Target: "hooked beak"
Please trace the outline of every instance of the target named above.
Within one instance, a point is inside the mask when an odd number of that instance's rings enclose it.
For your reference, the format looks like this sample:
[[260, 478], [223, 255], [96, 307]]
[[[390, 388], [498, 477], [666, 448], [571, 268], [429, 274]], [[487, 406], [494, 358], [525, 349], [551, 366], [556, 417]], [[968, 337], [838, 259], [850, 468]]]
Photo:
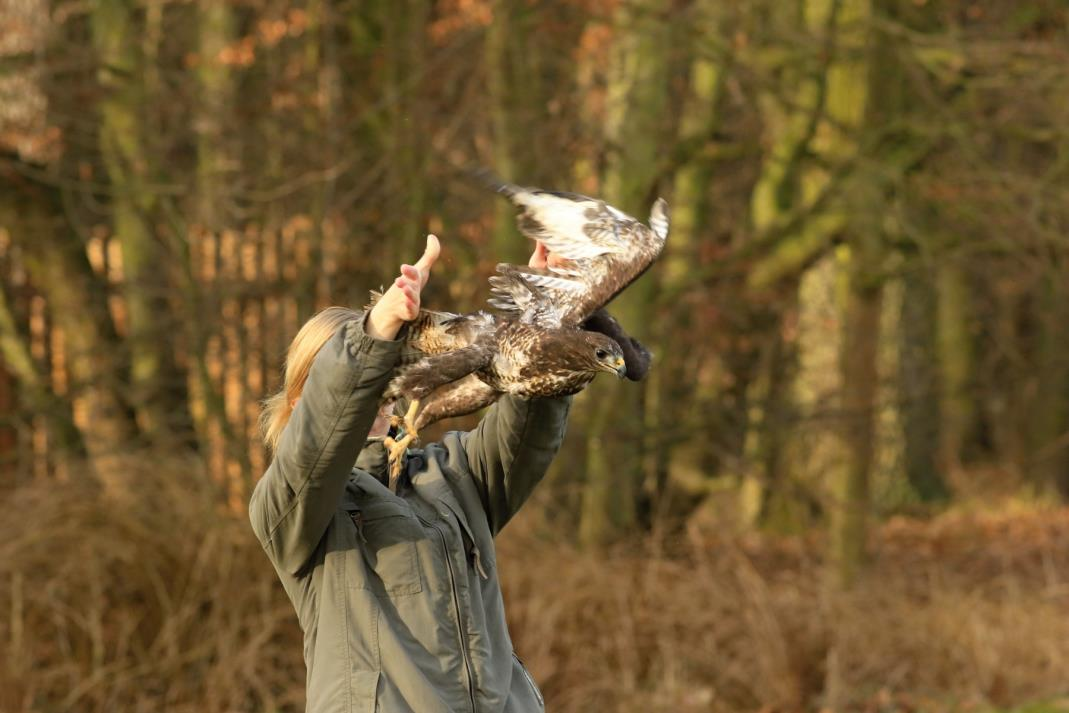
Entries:
[[626, 365], [626, 361], [622, 358], [617, 358], [613, 364], [616, 368], [617, 377], [623, 379], [627, 372]]

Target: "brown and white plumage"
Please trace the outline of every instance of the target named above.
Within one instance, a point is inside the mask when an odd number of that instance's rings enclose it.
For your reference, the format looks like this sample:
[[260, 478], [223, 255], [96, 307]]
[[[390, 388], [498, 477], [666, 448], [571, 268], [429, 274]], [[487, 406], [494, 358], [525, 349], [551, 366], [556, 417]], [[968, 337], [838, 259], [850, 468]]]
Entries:
[[[625, 369], [622, 349], [614, 340], [602, 334], [553, 324], [545, 318], [546, 305], [531, 305], [519, 320], [482, 311], [440, 320], [418, 320], [409, 327], [406, 342], [426, 351], [427, 356], [415, 363], [401, 369], [384, 394], [386, 400], [407, 399], [421, 401], [422, 407], [411, 426], [417, 430], [438, 419], [474, 412], [506, 392], [526, 398], [568, 395], [579, 392], [601, 371], [623, 376]], [[439, 349], [444, 343], [452, 346], [447, 349]]]
[[583, 389], [600, 370], [623, 376], [625, 367], [621, 345], [606, 335], [582, 330], [580, 324], [643, 273], [662, 251], [668, 232], [667, 206], [661, 198], [654, 204], [649, 227], [600, 200], [569, 193], [558, 193], [497, 182], [493, 186], [519, 208], [518, 225], [525, 236], [544, 242], [550, 251], [572, 261], [567, 269], [532, 267], [500, 264], [491, 280], [490, 310], [461, 315], [424, 311], [409, 325], [404, 340], [427, 356], [400, 370], [387, 389], [385, 400], [414, 399], [421, 405], [408, 427], [415, 430], [444, 417], [467, 414], [495, 401], [504, 392], [526, 397], [568, 395]]
[[[667, 204], [663, 199], [657, 199], [652, 208], [648, 226], [601, 200], [576, 194], [521, 187], [483, 177], [519, 209], [517, 225], [525, 237], [543, 242], [549, 251], [571, 261], [568, 267], [543, 269], [509, 266], [559, 310], [562, 325], [577, 325], [611, 300], [646, 270], [662, 252], [667, 238], [669, 223]], [[489, 303], [506, 314], [522, 310], [514, 290], [497, 278], [491, 277], [492, 293]]]

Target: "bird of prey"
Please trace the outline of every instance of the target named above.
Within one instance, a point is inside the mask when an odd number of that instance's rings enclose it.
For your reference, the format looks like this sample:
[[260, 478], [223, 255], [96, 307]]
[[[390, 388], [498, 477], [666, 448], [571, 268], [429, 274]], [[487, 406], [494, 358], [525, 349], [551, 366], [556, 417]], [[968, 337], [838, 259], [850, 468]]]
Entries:
[[405, 430], [404, 438], [388, 443], [398, 473], [400, 455], [424, 426], [443, 418], [468, 414], [493, 402], [504, 392], [527, 397], [569, 395], [584, 389], [601, 370], [623, 377], [626, 369], [620, 345], [612, 338], [579, 326], [648, 268], [662, 251], [668, 233], [667, 205], [662, 198], [654, 202], [649, 227], [600, 200], [570, 193], [551, 192], [499, 182], [495, 188], [518, 207], [518, 227], [526, 237], [543, 242], [551, 252], [569, 260], [564, 267], [545, 268], [500, 264], [491, 280], [490, 310], [461, 315], [423, 310], [408, 326], [403, 339], [426, 357], [400, 370], [384, 393], [384, 401], [410, 400], [405, 418], [394, 421]]

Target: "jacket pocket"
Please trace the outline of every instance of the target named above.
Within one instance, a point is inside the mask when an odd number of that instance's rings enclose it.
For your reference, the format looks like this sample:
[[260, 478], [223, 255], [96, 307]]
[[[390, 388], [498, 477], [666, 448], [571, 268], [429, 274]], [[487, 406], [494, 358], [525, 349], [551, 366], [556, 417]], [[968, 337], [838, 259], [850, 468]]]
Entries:
[[513, 657], [527, 683], [532, 691], [540, 706], [544, 709], [545, 705], [543, 697], [541, 692], [530, 673], [526, 668], [521, 659], [513, 651]]
[[376, 707], [378, 680], [380, 676], [378, 671], [352, 671], [350, 678], [350, 713], [375, 713]]
[[356, 533], [356, 542], [364, 567], [359, 567], [348, 575], [350, 586], [368, 589], [381, 596], [393, 597], [417, 594], [422, 591], [421, 573], [417, 551], [417, 542], [424, 537], [422, 528], [415, 516], [401, 505], [383, 502], [377, 502], [348, 511]]

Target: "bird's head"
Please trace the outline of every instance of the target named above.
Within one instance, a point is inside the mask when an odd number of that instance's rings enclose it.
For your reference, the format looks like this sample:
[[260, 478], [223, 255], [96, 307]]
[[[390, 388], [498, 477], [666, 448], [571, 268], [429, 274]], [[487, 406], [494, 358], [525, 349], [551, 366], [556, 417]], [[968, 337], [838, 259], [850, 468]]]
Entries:
[[583, 331], [581, 340], [577, 346], [580, 350], [578, 355], [585, 365], [591, 372], [604, 371], [613, 374], [621, 378], [626, 374], [626, 365], [622, 349], [615, 340], [601, 333]]

